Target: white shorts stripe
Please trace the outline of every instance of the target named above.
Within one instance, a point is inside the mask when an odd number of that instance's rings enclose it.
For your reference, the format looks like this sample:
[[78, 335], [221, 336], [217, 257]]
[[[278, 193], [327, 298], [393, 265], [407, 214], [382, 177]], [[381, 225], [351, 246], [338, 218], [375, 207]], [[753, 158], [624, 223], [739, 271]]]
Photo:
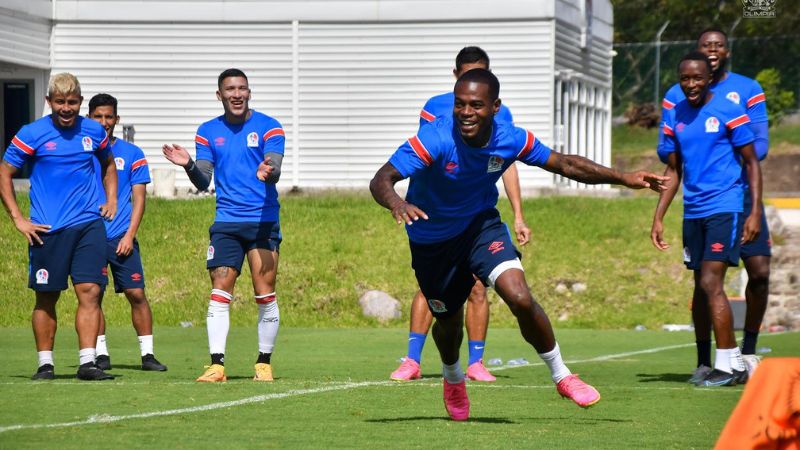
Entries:
[[494, 287], [496, 280], [501, 274], [510, 269], [518, 269], [524, 272], [524, 269], [519, 258], [514, 258], [516, 259], [503, 262], [496, 266], [491, 272], [489, 276], [490, 287]]

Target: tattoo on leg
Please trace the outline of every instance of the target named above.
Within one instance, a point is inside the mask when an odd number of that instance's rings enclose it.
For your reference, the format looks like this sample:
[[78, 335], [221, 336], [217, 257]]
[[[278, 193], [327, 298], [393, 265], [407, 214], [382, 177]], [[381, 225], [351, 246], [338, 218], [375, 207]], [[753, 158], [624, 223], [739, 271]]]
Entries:
[[219, 267], [212, 269], [211, 274], [213, 278], [225, 278], [227, 277], [229, 272], [229, 268], [224, 266], [220, 267]]

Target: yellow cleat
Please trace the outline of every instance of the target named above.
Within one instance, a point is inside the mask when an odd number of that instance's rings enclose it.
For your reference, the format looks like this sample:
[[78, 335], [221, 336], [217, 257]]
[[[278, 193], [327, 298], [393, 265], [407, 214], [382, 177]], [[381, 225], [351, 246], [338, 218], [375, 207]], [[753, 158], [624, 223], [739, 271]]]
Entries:
[[255, 366], [255, 375], [253, 379], [255, 381], [272, 381], [274, 380], [272, 372], [272, 368], [270, 364], [262, 363], [256, 363]]
[[207, 382], [211, 383], [216, 382], [225, 382], [227, 379], [224, 372], [224, 366], [217, 364], [213, 364], [209, 366], [205, 366], [206, 370], [200, 377], [195, 380], [198, 382]]

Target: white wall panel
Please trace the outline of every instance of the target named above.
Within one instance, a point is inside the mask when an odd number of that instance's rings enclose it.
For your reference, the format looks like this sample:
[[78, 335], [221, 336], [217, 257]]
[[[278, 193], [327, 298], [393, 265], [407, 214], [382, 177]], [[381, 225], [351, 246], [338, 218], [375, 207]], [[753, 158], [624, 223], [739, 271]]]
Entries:
[[[0, 6], [0, 61], [41, 69], [46, 69], [50, 67], [50, 52], [51, 20], [37, 15], [33, 15], [21, 9], [10, 9]], [[32, 1], [29, 9], [34, 7], [47, 2]]]

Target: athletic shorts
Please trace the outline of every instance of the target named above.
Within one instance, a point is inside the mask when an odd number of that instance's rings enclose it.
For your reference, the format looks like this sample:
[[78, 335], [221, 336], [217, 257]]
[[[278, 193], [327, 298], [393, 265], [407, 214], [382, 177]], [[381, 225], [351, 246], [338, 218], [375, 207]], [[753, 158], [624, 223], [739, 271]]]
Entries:
[[719, 213], [704, 218], [692, 219], [684, 219], [683, 227], [684, 262], [689, 270], [700, 270], [702, 261], [723, 261], [732, 266], [738, 266], [740, 255], [740, 242], [742, 233], [743, 219], [741, 213]]
[[[741, 246], [741, 258], [746, 259], [752, 256], [771, 256], [771, 244], [772, 246], [766, 215], [762, 205], [761, 227], [760, 232], [756, 240], [746, 243]], [[749, 194], [745, 194], [745, 198], [743, 215], [744, 221], [748, 217], [752, 208], [752, 203], [749, 197]]]
[[279, 222], [216, 222], [209, 228], [210, 242], [207, 253], [207, 269], [212, 269], [218, 267], [228, 267], [235, 268], [240, 274], [244, 258], [248, 251], [256, 248], [279, 252], [279, 248], [282, 238]]
[[[106, 251], [107, 261], [113, 275], [115, 292], [120, 293], [127, 289], [144, 289], [145, 285], [144, 280], [144, 274], [138, 242], [135, 238], [133, 241], [133, 250], [131, 254], [127, 256], [116, 255], [116, 249], [123, 236], [107, 241]], [[108, 284], [108, 278], [104, 284]]]
[[95, 283], [101, 285], [106, 282], [105, 266], [106, 258], [106, 234], [103, 219], [97, 219], [52, 232], [39, 235], [43, 243], [29, 246], [29, 282], [28, 287], [39, 292], [64, 291], [68, 286], [68, 277], [71, 277], [73, 285], [83, 283]]
[[466, 301], [475, 282], [473, 273], [486, 285], [492, 285], [493, 278], [500, 274], [494, 269], [502, 269], [510, 264], [514, 267], [521, 268], [518, 258], [520, 254], [513, 244], [509, 229], [501, 220], [497, 210], [492, 209], [480, 213], [460, 235], [440, 243], [426, 244], [410, 243], [412, 265], [421, 290], [427, 299], [429, 308], [434, 316], [444, 318], [457, 313]]

